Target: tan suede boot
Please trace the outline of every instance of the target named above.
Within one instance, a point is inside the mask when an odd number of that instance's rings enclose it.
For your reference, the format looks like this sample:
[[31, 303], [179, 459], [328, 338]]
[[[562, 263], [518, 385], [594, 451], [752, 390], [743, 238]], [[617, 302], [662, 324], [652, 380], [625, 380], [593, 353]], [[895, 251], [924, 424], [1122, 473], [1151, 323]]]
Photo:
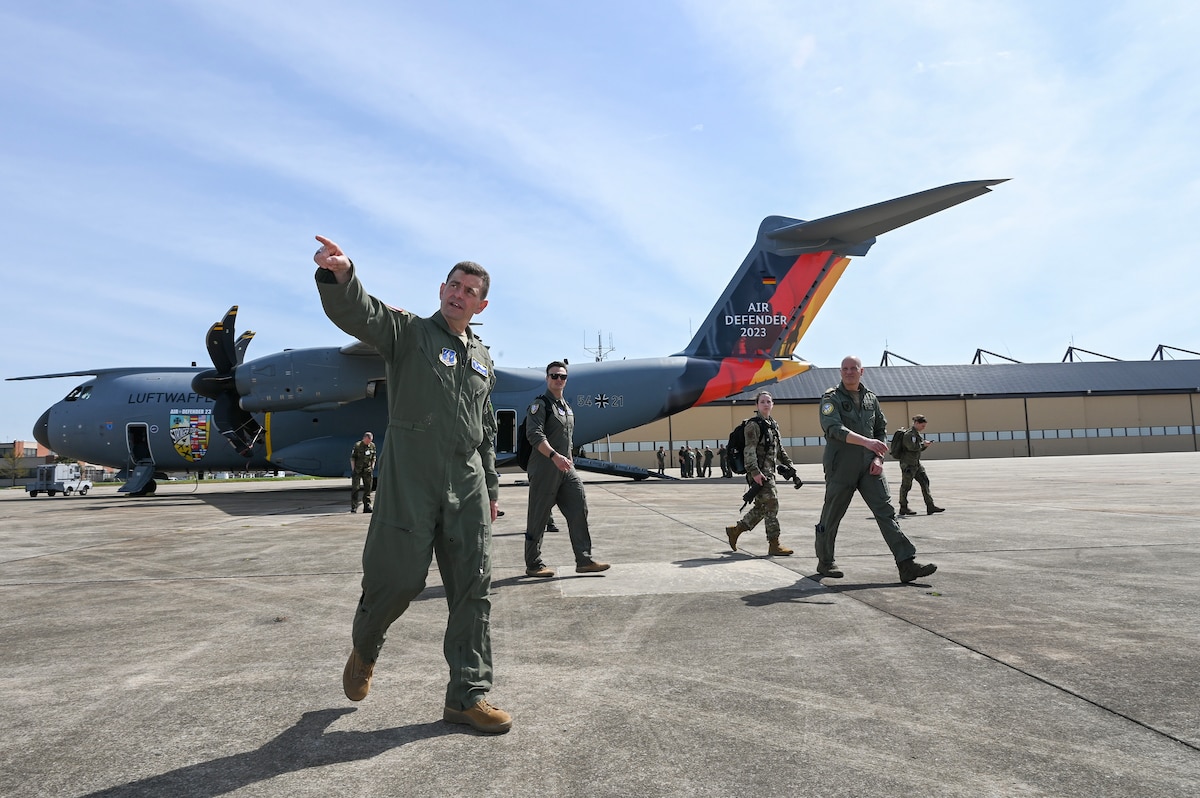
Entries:
[[495, 734], [506, 733], [512, 726], [512, 718], [510, 714], [489, 704], [485, 699], [480, 699], [475, 705], [466, 710], [458, 710], [449, 706], [445, 706], [443, 718], [445, 722], [469, 725], [481, 733]]
[[343, 676], [343, 685], [345, 694], [351, 701], [362, 701], [369, 692], [370, 684], [373, 673], [374, 663], [367, 663], [361, 658], [356, 649], [353, 649], [344, 669]]
[[730, 547], [735, 551], [737, 550], [737, 541], [740, 535], [747, 530], [740, 521], [736, 525], [726, 527], [726, 532]]
[[784, 547], [780, 542], [778, 538], [772, 538], [768, 540], [769, 544], [768, 556], [788, 556], [794, 553], [792, 549]]

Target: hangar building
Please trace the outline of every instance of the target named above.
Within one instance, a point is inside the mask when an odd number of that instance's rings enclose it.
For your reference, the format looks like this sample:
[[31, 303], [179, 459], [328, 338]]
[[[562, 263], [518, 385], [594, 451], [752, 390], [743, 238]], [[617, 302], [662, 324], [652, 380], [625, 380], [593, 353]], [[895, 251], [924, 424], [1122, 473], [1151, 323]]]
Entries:
[[[911, 416], [921, 413], [929, 418], [926, 435], [940, 443], [927, 451], [926, 459], [1018, 457], [1200, 450], [1200, 360], [1134, 361], [867, 367], [863, 383], [879, 396], [891, 431], [910, 424]], [[682, 443], [700, 448], [722, 444], [735, 424], [754, 413], [752, 392], [688, 411], [586, 446], [590, 456], [656, 469], [655, 451], [662, 445], [671, 454], [671, 466]], [[774, 414], [789, 453], [797, 463], [819, 463], [824, 442], [816, 408], [824, 391], [839, 384], [837, 368], [815, 368], [770, 388], [776, 400]]]

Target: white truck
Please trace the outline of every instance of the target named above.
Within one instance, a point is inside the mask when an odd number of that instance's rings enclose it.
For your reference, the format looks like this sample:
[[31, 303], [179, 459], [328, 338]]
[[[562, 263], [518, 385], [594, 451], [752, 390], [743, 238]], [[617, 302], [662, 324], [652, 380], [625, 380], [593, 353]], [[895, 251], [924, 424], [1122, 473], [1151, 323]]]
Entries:
[[49, 464], [37, 466], [36, 481], [31, 485], [27, 489], [31, 498], [36, 497], [43, 491], [52, 497], [61, 492], [64, 496], [69, 496], [73, 493], [80, 495], [86, 495], [92, 486], [92, 482], [83, 478], [79, 464]]

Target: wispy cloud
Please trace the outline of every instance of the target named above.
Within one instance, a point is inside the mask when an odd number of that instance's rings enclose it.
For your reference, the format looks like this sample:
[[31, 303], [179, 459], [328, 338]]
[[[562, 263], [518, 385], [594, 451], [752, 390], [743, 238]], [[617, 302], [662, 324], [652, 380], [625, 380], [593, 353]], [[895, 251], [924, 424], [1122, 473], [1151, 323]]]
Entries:
[[[843, 279], [799, 350], [824, 365], [853, 350], [871, 361], [886, 345], [920, 362], [966, 362], [978, 346], [1025, 360], [1058, 360], [1073, 334], [1079, 346], [1129, 358], [1146, 357], [1159, 342], [1200, 350], [1189, 225], [1200, 207], [1194, 135], [1200, 115], [1197, 11], [1188, 2], [1049, 4], [1029, 2], [836, 4], [763, 0], [532, 7], [451, 2], [438, 5], [213, 0], [137, 7], [74, 5], [70, 15], [34, 5], [0, 12], [9, 42], [0, 54], [0, 95], [8, 110], [0, 138], [0, 211], [25, 256], [8, 277], [14, 309], [3, 321], [10, 340], [44, 325], [48, 313], [76, 332], [47, 346], [7, 348], [2, 376], [117, 365], [173, 365], [203, 359], [203, 331], [233, 303], [243, 306], [238, 323], [259, 331], [251, 353], [343, 341], [320, 313], [311, 284], [313, 233], [329, 234], [350, 249], [370, 289], [394, 303], [427, 311], [447, 266], [465, 256], [483, 262], [497, 278], [482, 332], [504, 364], [531, 365], [559, 355], [581, 357], [598, 332], [613, 335], [619, 357], [660, 355], [681, 349], [751, 244], [759, 219], [772, 213], [814, 218], [957, 180], [1013, 177], [991, 195], [888, 234]], [[1, 382], [0, 438], [26, 437], [36, 414], [70, 385]], [[893, 310], [897, 294], [910, 298], [902, 321]]]

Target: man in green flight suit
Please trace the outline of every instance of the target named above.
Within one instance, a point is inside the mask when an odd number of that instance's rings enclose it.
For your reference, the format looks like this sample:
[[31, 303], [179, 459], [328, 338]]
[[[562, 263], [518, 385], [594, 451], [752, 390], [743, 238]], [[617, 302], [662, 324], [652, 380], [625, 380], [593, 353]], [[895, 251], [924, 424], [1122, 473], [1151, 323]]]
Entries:
[[826, 492], [820, 522], [816, 527], [815, 544], [818, 574], [832, 578], [840, 578], [844, 575], [836, 563], [834, 554], [837, 531], [854, 494], [858, 492], [871, 510], [897, 565], [902, 583], [935, 573], [937, 565], [917, 563], [916, 549], [900, 529], [883, 472], [883, 457], [889, 448], [884, 440], [887, 423], [876, 395], [860, 383], [864, 371], [861, 359], [848, 355], [841, 364], [839, 385], [825, 392], [820, 403], [820, 421], [827, 443], [823, 453]]
[[563, 361], [552, 361], [546, 368], [546, 391], [530, 405], [525, 423], [527, 438], [532, 448], [527, 470], [529, 486], [525, 543], [526, 576], [551, 578], [555, 574], [543, 561], [541, 548], [552, 506], [558, 506], [565, 518], [578, 573], [598, 573], [609, 569], [609, 564], [595, 561], [592, 557], [587, 503], [583, 483], [574, 467], [572, 459], [574, 414], [569, 401], [563, 397], [569, 370]]
[[373, 484], [373, 472], [376, 461], [376, 448], [373, 442], [373, 433], [365, 432], [361, 441], [357, 442], [352, 449], [351, 458], [351, 513], [356, 513], [361, 499], [365, 514], [372, 514], [371, 500]]
[[918, 514], [909, 508], [908, 496], [915, 479], [920, 488], [928, 516], [945, 511], [936, 505], [931, 494], [929, 477], [921, 462], [922, 452], [934, 443], [924, 437], [927, 419], [922, 413], [912, 417], [913, 425], [901, 438], [900, 463], [902, 475], [900, 494], [900, 515], [905, 516]]
[[353, 648], [343, 673], [343, 690], [353, 702], [365, 698], [388, 628], [424, 589], [432, 559], [435, 555], [450, 609], [443, 649], [450, 671], [442, 719], [491, 734], [510, 730], [512, 717], [484, 699], [494, 682], [490, 638], [491, 526], [497, 517], [499, 489], [494, 447], [495, 422], [490, 397], [496, 378], [489, 352], [468, 325], [474, 315], [486, 308], [490, 277], [484, 268], [468, 260], [455, 265], [439, 289], [440, 309], [428, 318], [388, 306], [364, 291], [351, 261], [334, 242], [317, 235], [322, 245], [315, 255], [317, 284], [325, 314], [342, 330], [377, 349], [386, 368], [389, 423], [380, 457], [379, 489], [362, 556], [362, 594], [353, 620]]

